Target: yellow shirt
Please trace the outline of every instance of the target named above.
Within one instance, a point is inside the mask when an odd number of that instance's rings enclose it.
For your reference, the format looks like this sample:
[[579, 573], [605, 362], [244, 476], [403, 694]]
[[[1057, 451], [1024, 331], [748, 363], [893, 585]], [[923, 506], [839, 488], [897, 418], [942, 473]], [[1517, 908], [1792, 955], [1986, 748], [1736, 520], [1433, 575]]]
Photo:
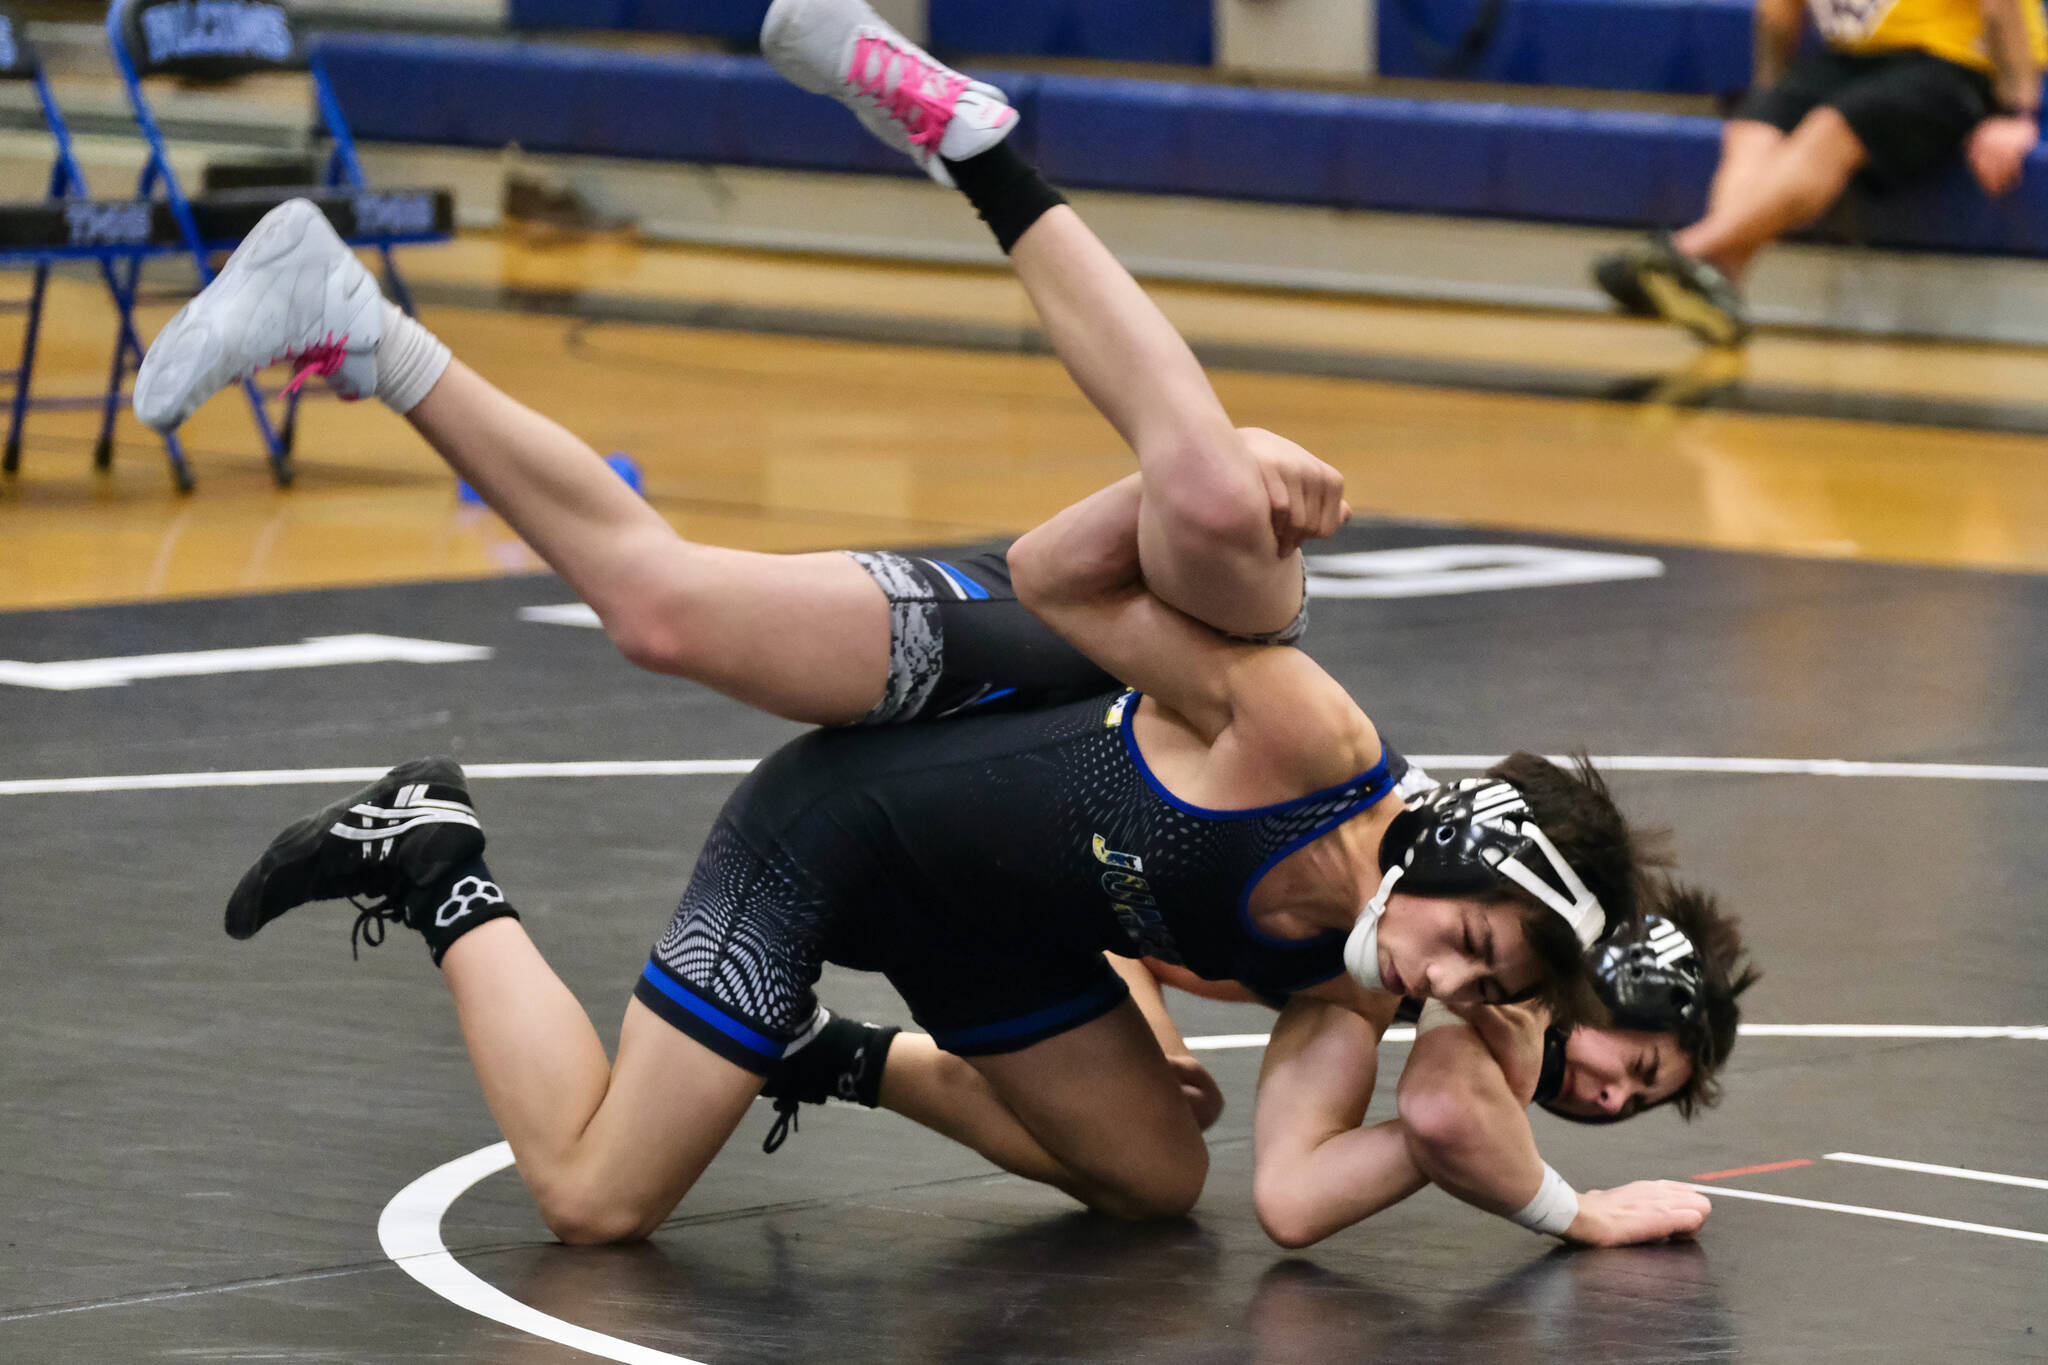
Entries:
[[[1833, 50], [1862, 55], [1917, 49], [1991, 75], [1996, 73], [1988, 52], [1978, 0], [1807, 0], [1820, 32]], [[2019, 0], [2035, 65], [2048, 65], [2048, 20], [2044, 20], [2042, 0]]]

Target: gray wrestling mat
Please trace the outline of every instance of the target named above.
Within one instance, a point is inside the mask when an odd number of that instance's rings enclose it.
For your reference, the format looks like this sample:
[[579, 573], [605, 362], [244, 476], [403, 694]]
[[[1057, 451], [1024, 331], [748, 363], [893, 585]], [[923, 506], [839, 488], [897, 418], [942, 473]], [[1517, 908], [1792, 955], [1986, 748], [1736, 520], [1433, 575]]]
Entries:
[[[766, 1102], [651, 1245], [595, 1253], [553, 1246], [502, 1159], [434, 969], [407, 934], [351, 963], [345, 909], [295, 914], [240, 945], [218, 928], [226, 889], [279, 825], [355, 784], [307, 770], [374, 768], [435, 749], [506, 770], [475, 783], [499, 874], [542, 947], [608, 1035], [736, 767], [795, 732], [699, 688], [632, 671], [596, 632], [520, 615], [569, 598], [545, 577], [0, 616], [0, 971], [7, 1045], [0, 1053], [0, 1361], [638, 1362], [933, 1361], [1986, 1361], [2048, 1357], [2048, 973], [2048, 839], [2048, 578], [1579, 543], [1382, 522], [1349, 529], [1333, 552], [1525, 545], [1332, 563], [1317, 602], [1308, 641], [1395, 741], [1440, 771], [1517, 746], [1629, 758], [1613, 780], [1636, 816], [1675, 825], [1682, 864], [1740, 911], [1766, 978], [1746, 999], [1749, 1022], [1796, 1029], [1741, 1042], [1722, 1107], [1689, 1126], [1664, 1113], [1606, 1130], [1535, 1118], [1547, 1158], [1582, 1189], [1646, 1177], [1713, 1178], [1716, 1211], [1697, 1244], [1574, 1254], [1432, 1191], [1298, 1256], [1273, 1249], [1252, 1216], [1250, 1120], [1258, 1052], [1240, 1040], [1205, 1053], [1230, 1099], [1195, 1219], [1134, 1228], [1095, 1218], [888, 1114], [809, 1109], [787, 1148], [765, 1157]], [[1175, 998], [1191, 1038], [1263, 1033], [1263, 1011]], [[901, 1014], [879, 979], [829, 971], [821, 993], [854, 1013]], [[1405, 1045], [1387, 1045], [1376, 1112], [1388, 1111]], [[615, 761], [611, 775], [574, 776], [557, 765]]]

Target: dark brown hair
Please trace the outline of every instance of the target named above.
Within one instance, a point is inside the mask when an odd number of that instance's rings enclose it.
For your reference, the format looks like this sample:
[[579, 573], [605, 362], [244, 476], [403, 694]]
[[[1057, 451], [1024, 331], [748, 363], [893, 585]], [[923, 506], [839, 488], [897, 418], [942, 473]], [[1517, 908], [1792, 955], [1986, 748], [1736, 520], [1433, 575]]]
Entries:
[[[1532, 753], [1518, 751], [1488, 770], [1487, 776], [1513, 784], [1522, 794], [1534, 820], [1604, 908], [1606, 924], [1602, 935], [1639, 918], [1640, 894], [1650, 868], [1668, 865], [1662, 830], [1634, 830], [1615, 805], [1605, 781], [1584, 754], [1573, 755], [1571, 771]], [[1583, 949], [1564, 918], [1512, 885], [1501, 894], [1521, 904], [1524, 928], [1545, 975], [1535, 997], [1550, 1007], [1554, 1018], [1565, 1027], [1585, 1016], [1588, 997]]]

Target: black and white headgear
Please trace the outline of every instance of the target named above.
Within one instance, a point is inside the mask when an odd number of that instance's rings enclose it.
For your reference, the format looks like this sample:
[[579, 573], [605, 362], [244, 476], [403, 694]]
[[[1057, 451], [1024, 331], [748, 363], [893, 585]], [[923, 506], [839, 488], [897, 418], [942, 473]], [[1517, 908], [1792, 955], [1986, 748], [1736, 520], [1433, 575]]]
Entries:
[[[1675, 924], [1657, 915], [1646, 915], [1641, 924], [1598, 946], [1588, 957], [1593, 989], [1609, 1012], [1615, 1028], [1677, 1034], [1690, 1047], [1704, 1025], [1704, 967], [1695, 945]], [[1616, 1122], [1637, 1110], [1617, 1115], [1588, 1116], [1556, 1108], [1554, 1101], [1561, 1088], [1565, 1065], [1566, 1030], [1547, 1030], [1545, 1060], [1535, 1099], [1553, 1114], [1582, 1123]]]
[[1470, 897], [1498, 891], [1505, 882], [1514, 885], [1565, 919], [1583, 949], [1591, 949], [1607, 926], [1605, 910], [1533, 818], [1521, 791], [1510, 783], [1493, 778], [1474, 778], [1446, 784], [1417, 797], [1414, 804], [1396, 816], [1381, 843], [1380, 860], [1384, 875], [1379, 888], [1347, 939], [1343, 958], [1352, 977], [1368, 989], [1385, 989], [1378, 973], [1377, 927], [1397, 882], [1412, 895]]

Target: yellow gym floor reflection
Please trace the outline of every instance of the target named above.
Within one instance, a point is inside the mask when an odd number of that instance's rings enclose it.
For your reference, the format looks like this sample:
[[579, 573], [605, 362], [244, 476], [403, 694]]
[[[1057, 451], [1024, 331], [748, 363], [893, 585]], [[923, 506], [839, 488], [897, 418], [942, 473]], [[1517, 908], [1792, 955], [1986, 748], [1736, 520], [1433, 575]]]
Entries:
[[[495, 308], [428, 308], [427, 321], [474, 367], [605, 450], [627, 450], [645, 469], [648, 496], [686, 537], [771, 550], [944, 542], [1015, 533], [1131, 468], [1129, 456], [1049, 357], [578, 320]], [[1344, 469], [1361, 511], [1497, 527], [1785, 553], [2048, 570], [2048, 441], [2033, 436], [1459, 391], [1338, 379], [1218, 371], [1214, 382], [1236, 420], [1286, 432]], [[175, 495], [153, 438], [125, 417], [114, 473], [91, 472], [92, 412], [32, 413], [21, 475], [0, 486], [0, 606], [13, 608], [527, 572], [540, 566], [488, 511], [458, 503], [453, 479], [402, 422], [375, 404], [308, 403], [301, 424], [298, 486], [275, 490], [240, 398], [224, 395], [185, 428], [199, 491]], [[539, 250], [484, 236], [408, 255], [413, 280], [1023, 328], [1030, 317], [1013, 282], [997, 272], [889, 266], [604, 242]], [[1655, 373], [1678, 399], [1731, 377], [1671, 330], [1634, 322], [1400, 305], [1189, 286], [1155, 291], [1174, 320], [1198, 342]], [[1736, 364], [1754, 383], [1941, 399], [2038, 402], [2048, 393], [2048, 355], [2042, 351], [1765, 336]], [[58, 283], [37, 378], [39, 393], [87, 394], [102, 380], [114, 317], [95, 287]], [[145, 311], [148, 335], [168, 307]]]

